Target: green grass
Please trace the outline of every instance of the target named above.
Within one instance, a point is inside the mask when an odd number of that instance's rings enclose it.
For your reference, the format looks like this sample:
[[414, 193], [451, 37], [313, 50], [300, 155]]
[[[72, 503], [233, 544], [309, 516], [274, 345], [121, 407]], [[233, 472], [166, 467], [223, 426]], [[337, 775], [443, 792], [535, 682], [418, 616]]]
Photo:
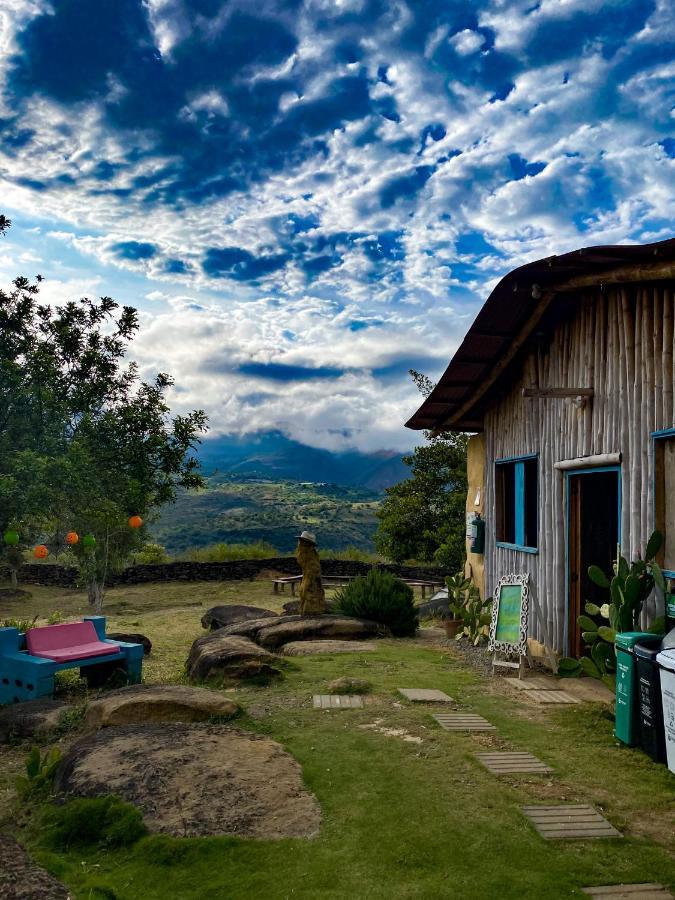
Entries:
[[[77, 900], [106, 896], [126, 900], [201, 900], [345, 898], [447, 898], [581, 898], [580, 887], [593, 884], [656, 881], [675, 887], [675, 826], [673, 815], [675, 777], [637, 751], [621, 748], [612, 738], [612, 724], [599, 705], [587, 704], [553, 710], [536, 707], [514, 696], [503, 685], [468, 671], [455, 654], [408, 640], [380, 642], [372, 654], [295, 659], [283, 682], [264, 688], [240, 687], [234, 693], [246, 712], [235, 724], [277, 739], [300, 762], [306, 784], [316, 794], [324, 814], [320, 835], [314, 840], [255, 841], [230, 838], [177, 839], [151, 835], [129, 849], [99, 851], [87, 847], [59, 855], [40, 846], [39, 835], [23, 832], [37, 858], [68, 884]], [[147, 661], [146, 678], [152, 681], [178, 680], [189, 644], [200, 632], [201, 607], [217, 602], [253, 602], [274, 607], [268, 581], [233, 585], [154, 585], [110, 592], [116, 626], [134, 623], [154, 640], [158, 656]], [[518, 806], [538, 803], [594, 803], [626, 836], [620, 840], [544, 842], [529, 825]], [[440, 687], [466, 708], [483, 714], [498, 727], [498, 736], [445, 733], [436, 725], [428, 708], [408, 703], [395, 694], [396, 687]], [[494, 777], [478, 764], [473, 755], [483, 749], [527, 749], [556, 769], [553, 776]], [[374, 686], [363, 710], [314, 711], [310, 696], [341, 675], [366, 679]], [[378, 721], [422, 738], [421, 745], [358, 727]], [[5, 791], [10, 796], [10, 774], [25, 756], [25, 748], [3, 749]], [[48, 604], [49, 597], [36, 590], [35, 605]]]

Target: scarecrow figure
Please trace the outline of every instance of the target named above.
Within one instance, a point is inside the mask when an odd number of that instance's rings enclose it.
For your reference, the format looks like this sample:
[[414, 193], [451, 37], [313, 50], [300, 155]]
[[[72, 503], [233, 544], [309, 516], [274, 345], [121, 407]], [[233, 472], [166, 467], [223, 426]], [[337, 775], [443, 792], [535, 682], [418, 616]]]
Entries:
[[301, 568], [303, 575], [299, 589], [300, 605], [300, 615], [319, 615], [326, 612], [325, 595], [322, 583], [320, 561], [316, 547], [316, 536], [310, 532], [304, 531], [298, 537], [298, 544], [296, 552], [296, 558]]

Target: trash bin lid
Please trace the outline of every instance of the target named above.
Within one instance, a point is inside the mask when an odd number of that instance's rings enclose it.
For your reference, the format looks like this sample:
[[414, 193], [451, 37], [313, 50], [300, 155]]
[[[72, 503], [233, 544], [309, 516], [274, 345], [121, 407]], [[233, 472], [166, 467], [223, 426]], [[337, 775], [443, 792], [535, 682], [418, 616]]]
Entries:
[[670, 649], [675, 649], [675, 628], [673, 628], [663, 639], [661, 646], [663, 650]]
[[660, 666], [661, 667], [675, 673], [675, 650], [671, 649], [659, 652], [657, 656], [657, 661]]
[[662, 635], [653, 635], [651, 639], [644, 638], [634, 645], [634, 650], [635, 656], [644, 659], [648, 659], [655, 663], [658, 654], [662, 649]]
[[622, 632], [617, 634], [616, 633], [615, 643], [617, 648], [630, 652], [638, 641], [651, 638], [654, 636], [647, 632]]

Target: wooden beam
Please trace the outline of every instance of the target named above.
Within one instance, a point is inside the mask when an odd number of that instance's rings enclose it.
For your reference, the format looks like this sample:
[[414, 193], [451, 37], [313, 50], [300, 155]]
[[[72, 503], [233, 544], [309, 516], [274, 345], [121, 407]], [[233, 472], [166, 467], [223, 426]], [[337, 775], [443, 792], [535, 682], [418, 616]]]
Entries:
[[593, 388], [522, 388], [522, 396], [528, 398], [536, 398], [540, 399], [559, 398], [592, 397], [594, 393]]
[[525, 324], [518, 335], [511, 342], [506, 352], [496, 364], [465, 403], [437, 428], [437, 432], [452, 430], [455, 423], [474, 407], [478, 400], [490, 390], [513, 360], [536, 328], [550, 305], [555, 295], [550, 291], [546, 291], [538, 302], [530, 317]]

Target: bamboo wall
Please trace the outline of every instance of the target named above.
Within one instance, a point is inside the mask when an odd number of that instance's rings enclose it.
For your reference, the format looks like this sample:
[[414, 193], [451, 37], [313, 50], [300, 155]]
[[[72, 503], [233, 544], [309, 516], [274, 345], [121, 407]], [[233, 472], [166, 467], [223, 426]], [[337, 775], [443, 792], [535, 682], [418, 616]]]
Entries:
[[[576, 304], [577, 311], [557, 328], [549, 344], [532, 349], [525, 358], [520, 375], [485, 416], [486, 456], [486, 510], [485, 586], [489, 596], [503, 574], [530, 572], [532, 592], [542, 608], [555, 649], [563, 653], [567, 607], [565, 592], [565, 533], [564, 474], [553, 467], [557, 461], [602, 453], [621, 453], [621, 536], [623, 553], [631, 557], [643, 551], [654, 524], [652, 431], [675, 427], [674, 386], [675, 379], [674, 350], [675, 284], [671, 281], [654, 285], [641, 283], [590, 290], [580, 296], [560, 295], [554, 302]], [[539, 551], [536, 555], [495, 547], [494, 459], [539, 453]], [[523, 399], [522, 387], [546, 387], [594, 387], [594, 396], [583, 410], [577, 410], [570, 399]], [[542, 641], [541, 628], [530, 613], [530, 636]]]

